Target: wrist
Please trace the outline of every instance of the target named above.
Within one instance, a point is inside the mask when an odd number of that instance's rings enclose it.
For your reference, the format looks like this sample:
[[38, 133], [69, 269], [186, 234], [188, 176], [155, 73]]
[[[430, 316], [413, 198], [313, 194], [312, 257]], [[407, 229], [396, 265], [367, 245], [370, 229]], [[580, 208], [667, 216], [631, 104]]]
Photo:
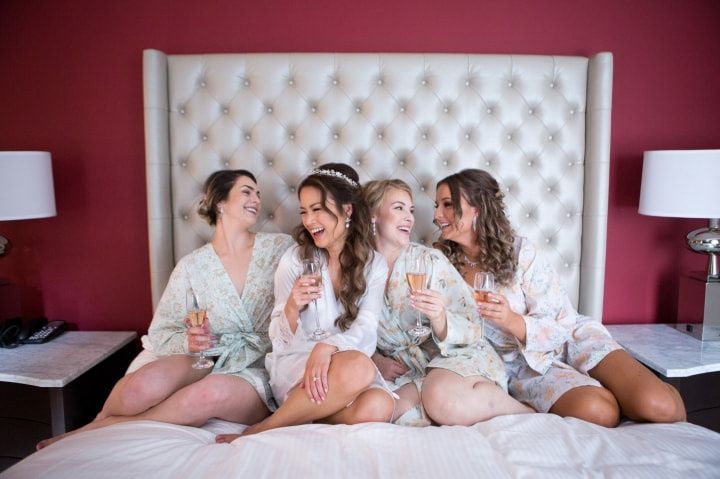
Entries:
[[517, 313], [513, 312], [512, 315], [512, 319], [511, 334], [523, 343], [525, 342], [526, 330], [525, 322], [523, 316]]
[[331, 355], [340, 350], [339, 349], [338, 347], [327, 343], [319, 342], [315, 345], [315, 349], [317, 349], [321, 352]]

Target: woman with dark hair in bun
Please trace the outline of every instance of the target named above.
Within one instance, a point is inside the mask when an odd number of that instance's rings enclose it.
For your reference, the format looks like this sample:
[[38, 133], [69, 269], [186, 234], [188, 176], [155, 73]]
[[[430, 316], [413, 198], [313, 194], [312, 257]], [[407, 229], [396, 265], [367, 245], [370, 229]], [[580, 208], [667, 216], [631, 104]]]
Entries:
[[[242, 435], [253, 434], [275, 428], [317, 421], [333, 424], [347, 424], [390, 420], [393, 410], [393, 396], [370, 358], [376, 347], [378, 323], [387, 271], [386, 261], [373, 250], [369, 207], [361, 195], [358, 174], [345, 164], [329, 163], [315, 170], [299, 185], [300, 214], [302, 222], [293, 233], [298, 246], [289, 249], [281, 259], [275, 277], [275, 305], [269, 330], [274, 350], [267, 355], [266, 362], [275, 399], [281, 405], [273, 415], [246, 430]], [[313, 259], [321, 265], [317, 275], [309, 274], [303, 263]], [[238, 435], [219, 435], [216, 442], [232, 442]]]
[[[213, 417], [246, 424], [254, 424], [268, 415], [275, 407], [264, 362], [265, 355], [270, 348], [268, 329], [273, 303], [273, 274], [281, 256], [293, 242], [290, 235], [255, 233], [250, 230], [256, 223], [261, 207], [260, 192], [254, 176], [246, 170], [222, 170], [211, 174], [204, 184], [204, 196], [198, 211], [215, 230], [211, 241], [181, 259], [173, 271], [153, 317], [142, 357], [149, 357], [151, 361], [120, 379], [113, 389], [96, 419], [84, 427], [68, 434], [126, 421], [146, 419], [184, 425], [200, 426]], [[191, 290], [206, 313], [206, 320], [196, 327], [189, 323], [186, 297]], [[217, 358], [212, 368], [196, 369], [191, 366], [198, 358], [192, 355], [209, 349], [213, 335], [221, 339], [208, 354]], [[65, 436], [58, 436], [37, 444], [41, 448]]]

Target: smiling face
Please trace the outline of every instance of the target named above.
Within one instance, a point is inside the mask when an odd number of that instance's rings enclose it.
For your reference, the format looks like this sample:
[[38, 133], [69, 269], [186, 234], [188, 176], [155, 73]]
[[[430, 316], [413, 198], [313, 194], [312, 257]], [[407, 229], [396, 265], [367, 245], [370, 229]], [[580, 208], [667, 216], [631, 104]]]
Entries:
[[226, 200], [218, 202], [218, 211], [222, 210], [222, 215], [218, 216], [223, 222], [232, 221], [237, 221], [238, 223], [247, 227], [253, 226], [256, 222], [261, 209], [260, 192], [256, 183], [250, 178], [246, 176], [239, 176], [230, 191]]
[[411, 196], [406, 192], [397, 188], [391, 187], [386, 190], [381, 204], [375, 213], [376, 226], [377, 234], [376, 239], [379, 251], [383, 252], [392, 249], [401, 249], [405, 247], [409, 244], [412, 229], [414, 225], [414, 207]]
[[453, 241], [461, 245], [470, 245], [475, 243], [475, 234], [472, 229], [472, 224], [477, 214], [477, 209], [469, 204], [462, 194], [459, 199], [461, 210], [460, 220], [456, 220], [454, 207], [452, 201], [451, 191], [448, 185], [444, 183], [439, 185], [436, 191], [436, 200], [434, 220], [440, 229], [442, 239]]
[[311, 235], [316, 247], [338, 254], [343, 248], [347, 232], [345, 225], [345, 218], [351, 216], [352, 208], [349, 204], [339, 208], [334, 199], [328, 196], [324, 205], [321, 192], [318, 188], [311, 186], [306, 186], [299, 192], [300, 211], [301, 219], [304, 227]]

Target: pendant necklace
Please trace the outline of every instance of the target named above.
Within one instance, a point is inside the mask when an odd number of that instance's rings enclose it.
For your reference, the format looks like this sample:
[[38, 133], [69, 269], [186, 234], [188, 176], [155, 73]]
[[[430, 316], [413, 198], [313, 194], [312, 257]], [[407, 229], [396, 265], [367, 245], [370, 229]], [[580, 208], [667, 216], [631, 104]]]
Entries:
[[463, 253], [463, 257], [466, 263], [469, 267], [474, 268], [478, 266], [479, 262], [479, 261], [471, 261], [467, 255]]

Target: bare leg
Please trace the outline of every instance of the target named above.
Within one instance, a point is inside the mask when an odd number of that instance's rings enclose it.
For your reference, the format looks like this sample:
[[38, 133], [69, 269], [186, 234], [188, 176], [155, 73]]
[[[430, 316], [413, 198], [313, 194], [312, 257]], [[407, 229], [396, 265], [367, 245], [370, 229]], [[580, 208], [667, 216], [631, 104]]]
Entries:
[[479, 376], [463, 377], [451, 371], [438, 368], [431, 370], [424, 381], [422, 391], [422, 402], [429, 417], [435, 422], [441, 425], [463, 425], [467, 426], [502, 415], [530, 413], [535, 411], [511, 397], [497, 385]]
[[102, 419], [108, 416], [132, 416], [141, 413], [158, 404], [180, 389], [201, 379], [210, 373], [211, 369], [198, 370], [191, 367], [196, 358], [186, 355], [174, 355], [160, 358], [125, 376], [118, 381], [111, 392], [97, 418]]
[[361, 393], [352, 404], [344, 408], [332, 415], [319, 421], [320, 422], [331, 424], [355, 424], [367, 422], [388, 422], [392, 419], [394, 402], [392, 397], [384, 390], [376, 388], [371, 388]]
[[623, 350], [615, 350], [609, 354], [589, 372], [590, 376], [601, 382], [615, 397], [623, 414], [635, 421], [643, 421], [664, 423], [682, 421], [686, 421], [686, 413], [683, 401], [679, 393], [673, 386], [662, 381], [644, 366]]
[[41, 442], [36, 448], [40, 449], [76, 433], [96, 429], [118, 423], [136, 420], [152, 420], [182, 425], [201, 426], [213, 417], [245, 424], [253, 424], [268, 416], [269, 411], [253, 387], [242, 378], [226, 375], [211, 375], [178, 391], [166, 400], [144, 412], [134, 416], [108, 416], [94, 421], [81, 428]]
[[568, 391], [564, 394], [554, 403], [549, 412], [564, 417], [574, 417], [599, 425], [606, 427], [614, 427], [618, 424], [620, 412], [618, 404], [614, 396], [609, 390], [602, 387], [590, 386], [579, 386]]
[[404, 415], [409, 410], [417, 405], [421, 402], [420, 394], [415, 384], [413, 383], [408, 383], [394, 391], [400, 398], [395, 402], [395, 407], [394, 416], [392, 420], [395, 421]]
[[[250, 427], [244, 431], [242, 435], [249, 435], [276, 428], [302, 424], [327, 417], [341, 410], [372, 384], [376, 373], [376, 368], [368, 357], [357, 351], [344, 351], [334, 355], [328, 371], [328, 380], [329, 388], [325, 400], [321, 403], [312, 403], [304, 390], [297, 386], [290, 392], [285, 402], [270, 416], [261, 422]], [[216, 436], [216, 443], [232, 442], [238, 435], [226, 434]]]

